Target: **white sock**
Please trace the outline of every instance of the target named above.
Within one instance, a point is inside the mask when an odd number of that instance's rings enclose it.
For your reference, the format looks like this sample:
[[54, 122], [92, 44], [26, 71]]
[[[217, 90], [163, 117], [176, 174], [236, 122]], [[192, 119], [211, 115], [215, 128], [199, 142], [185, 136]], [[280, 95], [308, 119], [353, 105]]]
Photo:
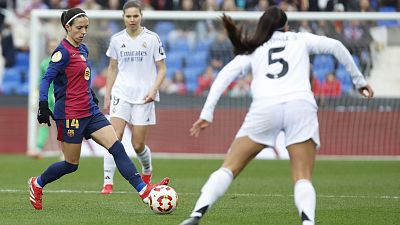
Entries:
[[144, 149], [141, 153], [137, 153], [137, 157], [142, 167], [142, 170], [143, 174], [151, 174], [152, 170], [151, 155], [151, 151], [149, 147], [147, 146], [146, 145]]
[[193, 211], [190, 217], [202, 217], [206, 210], [210, 208], [219, 198], [223, 196], [232, 182], [234, 177], [233, 176], [232, 171], [226, 168], [221, 168], [211, 174], [208, 180], [204, 185], [201, 190], [201, 195], [197, 201]]
[[109, 152], [105, 152], [104, 155], [104, 185], [107, 184], [113, 184], [113, 179], [116, 169], [116, 165], [113, 157]]
[[[315, 221], [316, 198], [316, 193], [311, 181], [304, 179], [300, 179], [295, 183], [294, 190], [294, 194], [295, 204], [299, 212], [299, 216], [303, 221], [303, 225], [314, 225]], [[304, 220], [305, 215], [309, 220]]]

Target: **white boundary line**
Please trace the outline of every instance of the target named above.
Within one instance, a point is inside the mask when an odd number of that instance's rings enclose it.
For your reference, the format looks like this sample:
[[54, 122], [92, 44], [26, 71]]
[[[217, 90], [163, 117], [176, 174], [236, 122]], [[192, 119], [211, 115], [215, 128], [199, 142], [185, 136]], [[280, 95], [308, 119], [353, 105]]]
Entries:
[[[400, 196], [371, 196], [359, 195], [361, 196], [353, 195], [317, 195], [317, 198], [351, 198], [374, 199], [388, 199], [399, 200]], [[250, 197], [293, 197], [293, 195], [268, 194], [251, 194], [231, 193], [227, 193], [229, 194], [224, 194], [229, 196]], [[91, 194], [98, 194], [100, 197], [100, 192], [98, 191], [72, 190], [67, 190], [63, 189], [65, 190], [46, 190], [47, 193], [68, 193]], [[27, 190], [15, 189], [0, 189], [0, 193], [18, 193], [27, 192]], [[122, 191], [119, 191], [115, 192], [114, 190], [113, 194], [131, 194], [135, 192]], [[199, 195], [199, 193], [182, 193], [178, 192], [179, 195]]]

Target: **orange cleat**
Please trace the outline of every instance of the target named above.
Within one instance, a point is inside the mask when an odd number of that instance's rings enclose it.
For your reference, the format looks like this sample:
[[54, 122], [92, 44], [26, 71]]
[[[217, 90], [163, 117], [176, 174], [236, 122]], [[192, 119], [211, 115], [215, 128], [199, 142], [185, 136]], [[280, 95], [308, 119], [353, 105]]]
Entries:
[[143, 174], [142, 172], [141, 176], [141, 180], [142, 179], [144, 183], [149, 184], [151, 183], [151, 179], [152, 175], [151, 173], [149, 174]]
[[102, 189], [101, 192], [101, 194], [112, 194], [113, 190], [113, 184], [105, 184]]
[[167, 177], [166, 177], [160, 181], [160, 182], [156, 184], [152, 184], [150, 183], [145, 186], [146, 189], [145, 190], [142, 194], [139, 195], [140, 197], [143, 201], [143, 202], [147, 204], [149, 200], [148, 201], [148, 197], [150, 193], [153, 188], [159, 185], [168, 185], [170, 179]]
[[43, 193], [42, 192], [42, 188], [36, 186], [34, 183], [37, 178], [38, 177], [33, 177], [29, 179], [28, 184], [29, 200], [33, 207], [37, 210], [42, 210], [42, 197]]

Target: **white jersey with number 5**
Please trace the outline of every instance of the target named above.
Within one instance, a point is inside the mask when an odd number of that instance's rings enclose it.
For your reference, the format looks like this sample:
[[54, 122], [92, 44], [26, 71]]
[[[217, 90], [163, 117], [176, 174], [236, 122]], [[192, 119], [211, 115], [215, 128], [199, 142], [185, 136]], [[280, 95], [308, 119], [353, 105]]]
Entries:
[[[162, 60], [166, 58], [159, 36], [155, 33], [145, 28], [135, 39], [129, 36], [126, 30], [121, 31], [112, 36], [106, 55], [111, 58], [117, 60], [118, 64], [118, 73], [112, 89], [112, 95], [134, 104], [140, 104], [144, 102], [144, 98], [156, 80], [157, 70], [155, 62]], [[159, 101], [159, 95], [157, 94], [155, 101]]]
[[266, 42], [249, 55], [238, 55], [220, 71], [210, 90], [207, 100], [204, 106], [200, 117], [211, 122], [213, 118], [213, 112], [216, 104], [219, 98], [228, 85], [238, 76], [252, 70], [253, 80], [251, 86], [251, 92], [253, 99], [252, 107], [256, 107], [260, 104], [264, 105], [269, 105], [276, 104], [293, 100], [305, 100], [317, 106], [311, 89], [310, 80], [310, 54], [333, 54], [340, 63], [344, 65], [346, 69], [351, 75], [354, 85], [358, 88], [367, 84], [364, 78], [354, 62], [351, 55], [341, 42], [333, 39], [308, 33], [281, 32], [275, 31], [269, 41]]

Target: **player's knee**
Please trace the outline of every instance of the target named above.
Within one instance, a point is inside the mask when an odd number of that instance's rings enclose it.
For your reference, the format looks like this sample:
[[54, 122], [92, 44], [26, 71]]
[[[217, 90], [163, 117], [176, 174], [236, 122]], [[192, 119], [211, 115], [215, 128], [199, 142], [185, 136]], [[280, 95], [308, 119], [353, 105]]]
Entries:
[[78, 169], [78, 165], [80, 164], [74, 164], [64, 161], [65, 163], [65, 168], [68, 173], [72, 173], [74, 172]]
[[143, 143], [133, 143], [133, 147], [137, 153], [138, 153], [142, 152], [145, 148], [145, 144]]

